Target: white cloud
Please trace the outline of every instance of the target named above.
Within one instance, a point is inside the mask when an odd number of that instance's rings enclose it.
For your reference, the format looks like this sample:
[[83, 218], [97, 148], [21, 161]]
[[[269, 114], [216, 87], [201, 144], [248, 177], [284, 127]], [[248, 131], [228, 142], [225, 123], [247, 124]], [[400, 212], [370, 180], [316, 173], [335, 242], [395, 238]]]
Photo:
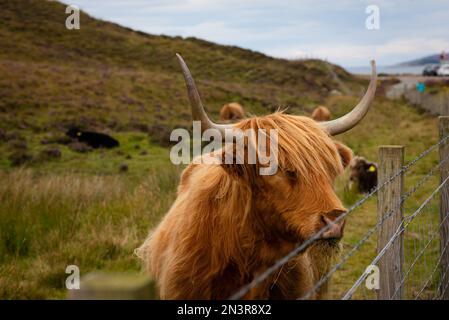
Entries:
[[416, 58], [433, 53], [437, 53], [444, 49], [449, 49], [449, 40], [438, 38], [433, 39], [421, 38], [413, 38], [409, 39], [397, 39], [374, 45], [360, 45], [348, 43], [344, 44], [340, 44], [312, 45], [299, 48], [289, 47], [274, 49], [266, 53], [277, 57], [290, 58], [312, 57], [326, 59], [340, 64], [352, 66], [363, 65], [368, 64], [369, 60], [376, 59], [379, 64], [391, 64], [397, 62], [402, 62], [406, 60]]
[[[446, 14], [449, 10], [449, 1], [427, 0], [426, 2], [410, 0], [397, 1], [383, 0], [343, 0], [338, 2], [311, 0], [154, 0], [70, 0], [89, 13], [106, 20], [111, 20], [135, 29], [155, 34], [192, 36], [223, 44], [236, 45], [279, 57], [291, 58], [309, 56], [324, 58], [345, 66], [364, 65], [372, 58], [377, 59], [379, 64], [390, 64], [449, 49]], [[381, 21], [381, 30], [370, 32], [363, 27], [366, 16], [365, 6], [373, 3], [380, 7]]]

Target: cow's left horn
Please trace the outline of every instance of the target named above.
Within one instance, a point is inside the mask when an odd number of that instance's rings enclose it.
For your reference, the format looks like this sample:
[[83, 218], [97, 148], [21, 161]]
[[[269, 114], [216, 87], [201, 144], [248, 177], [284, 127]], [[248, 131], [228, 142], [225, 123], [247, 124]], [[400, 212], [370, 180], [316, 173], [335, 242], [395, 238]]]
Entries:
[[232, 125], [222, 124], [217, 124], [211, 121], [207, 115], [205, 111], [198, 91], [194, 80], [191, 74], [189, 69], [181, 56], [177, 52], [176, 55], [181, 66], [186, 85], [191, 106], [192, 115], [193, 121], [201, 121], [201, 127], [203, 132], [207, 129], [214, 129], [219, 130], [222, 134], [224, 138], [225, 135], [225, 129], [232, 128]]
[[376, 65], [374, 60], [371, 60], [371, 66], [372, 70], [370, 83], [368, 88], [364, 96], [361, 100], [353, 110], [347, 114], [337, 119], [319, 123], [330, 135], [334, 136], [345, 132], [349, 130], [358, 124], [364, 117], [367, 113], [374, 98], [376, 89], [377, 81]]

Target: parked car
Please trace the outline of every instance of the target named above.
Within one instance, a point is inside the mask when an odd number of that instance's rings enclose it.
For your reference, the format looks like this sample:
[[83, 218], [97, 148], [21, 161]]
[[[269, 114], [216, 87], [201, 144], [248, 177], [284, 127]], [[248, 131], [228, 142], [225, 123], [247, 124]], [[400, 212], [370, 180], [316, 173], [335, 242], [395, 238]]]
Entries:
[[449, 64], [444, 64], [442, 65], [441, 65], [437, 71], [437, 74], [440, 76], [449, 76]]
[[437, 70], [439, 69], [440, 65], [438, 64], [429, 64], [423, 69], [423, 73], [422, 71], [423, 76], [437, 76]]

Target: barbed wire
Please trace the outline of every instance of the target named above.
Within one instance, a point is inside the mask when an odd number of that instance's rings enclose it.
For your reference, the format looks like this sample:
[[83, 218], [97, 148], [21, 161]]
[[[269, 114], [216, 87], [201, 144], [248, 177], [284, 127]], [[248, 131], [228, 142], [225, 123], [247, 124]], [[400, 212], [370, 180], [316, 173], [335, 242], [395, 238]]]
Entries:
[[[432, 272], [428, 278], [426, 282], [422, 287], [421, 289], [417, 294], [415, 298], [416, 301], [429, 283], [433, 278], [437, 270], [438, 270], [445, 253], [446, 250], [449, 246], [449, 241], [442, 249], [440, 253], [440, 256]], [[449, 216], [449, 215], [446, 215], [445, 219]]]
[[[277, 270], [280, 268], [291, 259], [301, 253], [322, 236], [327, 231], [332, 227], [327, 225], [321, 229], [304, 242], [298, 245], [292, 250], [284, 256], [276, 261], [272, 266], [268, 267], [265, 271], [258, 275], [250, 282], [242, 287], [231, 296], [228, 298], [231, 300], [236, 300], [241, 298], [252, 289], [257, 286], [265, 280]], [[381, 184], [377, 186], [367, 194], [351, 206], [348, 211], [342, 214], [336, 219], [335, 218], [334, 223], [338, 223], [347, 217], [351, 213], [369, 199], [381, 189], [393, 181], [398, 177], [406, 172], [421, 159], [423, 158], [442, 144], [449, 139], [449, 134], [424, 151], [404, 166]]]
[[[443, 283], [443, 281], [440, 281], [440, 282], [437, 289], [437, 293], [440, 293], [439, 300], [443, 296], [447, 289], [449, 285], [449, 281], [447, 281], [447, 283], [443, 289], [444, 290], [441, 290], [441, 286]], [[442, 274], [441, 279], [445, 279], [449, 271], [449, 263], [448, 265], [445, 269], [444, 273]]]
[[430, 177], [434, 175], [436, 170], [445, 162], [449, 159], [449, 156], [447, 156], [436, 165], [421, 179], [406, 193], [402, 196], [400, 202], [386, 213], [378, 222], [375, 226], [371, 228], [347, 254], [341, 258], [339, 263], [338, 263], [331, 269], [315, 284], [313, 288], [308, 291], [301, 299], [307, 299], [321, 287], [332, 275], [334, 273], [351, 257], [357, 252], [360, 248], [370, 237], [375, 232], [382, 226], [385, 221], [392, 216], [394, 212], [400, 208], [408, 198], [418, 190]]
[[403, 276], [398, 286], [395, 290], [392, 296], [393, 297], [396, 295], [399, 290], [404, 284], [407, 277], [416, 264], [419, 259], [430, 245], [439, 233], [438, 231], [443, 225], [446, 221], [449, 216], [447, 214], [445, 217], [438, 226], [437, 231], [433, 233], [430, 239], [425, 245], [423, 249], [416, 255], [415, 254], [415, 258]]
[[[406, 228], [423, 209], [435, 196], [441, 189], [446, 183], [449, 179], [449, 175], [432, 193], [420, 206], [414, 213], [404, 218], [400, 225], [392, 236], [387, 243], [377, 255], [371, 262], [370, 265], [376, 265], [400, 234], [405, 231]], [[368, 275], [365, 271], [357, 280], [351, 288], [347, 292], [344, 296], [342, 300], [347, 300], [351, 298], [355, 291], [366, 278]]]

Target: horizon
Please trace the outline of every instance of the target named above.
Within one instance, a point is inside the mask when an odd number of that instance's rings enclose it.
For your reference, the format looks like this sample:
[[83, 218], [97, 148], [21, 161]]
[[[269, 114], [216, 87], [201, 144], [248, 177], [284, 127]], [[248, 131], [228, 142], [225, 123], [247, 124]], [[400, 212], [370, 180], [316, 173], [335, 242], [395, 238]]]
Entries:
[[[224, 1], [186, 0], [151, 1], [137, 0], [107, 2], [95, 0], [73, 0], [65, 3], [78, 6], [82, 10], [93, 17], [116, 23], [135, 30], [155, 35], [194, 37], [219, 44], [236, 46], [255, 51], [277, 58], [294, 59], [315, 58], [329, 61], [347, 68], [368, 66], [371, 59], [375, 59], [379, 66], [389, 66], [435, 54], [449, 49], [449, 41], [443, 27], [446, 18], [443, 13], [449, 11], [449, 4], [436, 0], [429, 1], [425, 4], [410, 0], [393, 3], [389, 1], [346, 0], [336, 4], [320, 5], [310, 0], [304, 0], [299, 3], [278, 2], [273, 0]], [[374, 4], [379, 8], [379, 29], [368, 30], [365, 24], [371, 12], [366, 12], [368, 6]]]

